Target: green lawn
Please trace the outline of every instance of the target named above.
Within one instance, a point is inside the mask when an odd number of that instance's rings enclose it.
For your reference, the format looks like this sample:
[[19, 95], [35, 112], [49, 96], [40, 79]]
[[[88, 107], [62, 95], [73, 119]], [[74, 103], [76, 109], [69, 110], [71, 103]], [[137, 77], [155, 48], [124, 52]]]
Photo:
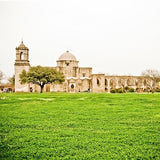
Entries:
[[94, 159], [98, 160], [103, 159], [160, 159], [160, 94], [104, 94], [82, 93], [71, 94], [67, 93], [45, 93], [41, 94], [37, 93], [0, 93], [0, 159], [8, 159], [12, 160], [17, 159], [79, 159]]

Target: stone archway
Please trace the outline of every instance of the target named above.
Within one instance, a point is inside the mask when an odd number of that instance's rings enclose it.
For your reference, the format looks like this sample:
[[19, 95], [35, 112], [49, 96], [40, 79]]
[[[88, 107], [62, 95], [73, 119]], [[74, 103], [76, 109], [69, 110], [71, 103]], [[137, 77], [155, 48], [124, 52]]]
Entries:
[[116, 88], [116, 80], [114, 79], [110, 79], [110, 87], [113, 88], [111, 89]]

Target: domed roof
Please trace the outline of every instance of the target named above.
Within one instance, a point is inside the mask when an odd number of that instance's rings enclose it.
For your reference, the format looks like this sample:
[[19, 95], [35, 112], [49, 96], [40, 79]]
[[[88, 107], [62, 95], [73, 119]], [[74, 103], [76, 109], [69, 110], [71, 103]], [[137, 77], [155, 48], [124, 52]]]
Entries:
[[23, 40], [21, 43], [16, 49], [21, 50], [30, 50], [23, 44]]
[[67, 51], [61, 55], [58, 60], [62, 61], [63, 60], [68, 60], [77, 61], [75, 56], [68, 51]]

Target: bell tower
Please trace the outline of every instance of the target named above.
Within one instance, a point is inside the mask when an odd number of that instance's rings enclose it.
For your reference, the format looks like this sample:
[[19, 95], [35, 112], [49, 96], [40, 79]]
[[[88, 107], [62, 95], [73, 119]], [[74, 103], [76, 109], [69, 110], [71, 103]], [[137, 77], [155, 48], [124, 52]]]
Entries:
[[29, 49], [23, 44], [23, 40], [20, 45], [18, 46], [20, 47], [16, 47], [16, 58], [14, 66], [15, 70], [15, 92], [29, 92], [29, 84], [22, 84], [20, 83], [20, 79], [19, 75], [21, 74], [23, 70], [29, 71], [30, 67], [29, 58]]

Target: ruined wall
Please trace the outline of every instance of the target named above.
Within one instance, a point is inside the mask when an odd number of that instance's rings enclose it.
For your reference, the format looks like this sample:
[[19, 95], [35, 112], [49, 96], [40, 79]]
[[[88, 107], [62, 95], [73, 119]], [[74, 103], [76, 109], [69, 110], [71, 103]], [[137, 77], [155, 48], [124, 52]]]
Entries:
[[105, 80], [106, 82], [105, 87], [107, 92], [110, 92], [111, 89], [115, 89], [120, 88], [124, 90], [124, 89], [126, 86], [130, 88], [132, 88], [136, 91], [138, 92], [142, 92], [145, 91], [150, 90], [154, 87], [155, 88], [159, 88], [160, 86], [157, 82], [153, 87], [153, 80], [152, 80], [149, 78], [144, 77], [140, 76], [105, 76]]
[[92, 90], [91, 88], [92, 92], [105, 92], [105, 75], [103, 74], [92, 74]]

